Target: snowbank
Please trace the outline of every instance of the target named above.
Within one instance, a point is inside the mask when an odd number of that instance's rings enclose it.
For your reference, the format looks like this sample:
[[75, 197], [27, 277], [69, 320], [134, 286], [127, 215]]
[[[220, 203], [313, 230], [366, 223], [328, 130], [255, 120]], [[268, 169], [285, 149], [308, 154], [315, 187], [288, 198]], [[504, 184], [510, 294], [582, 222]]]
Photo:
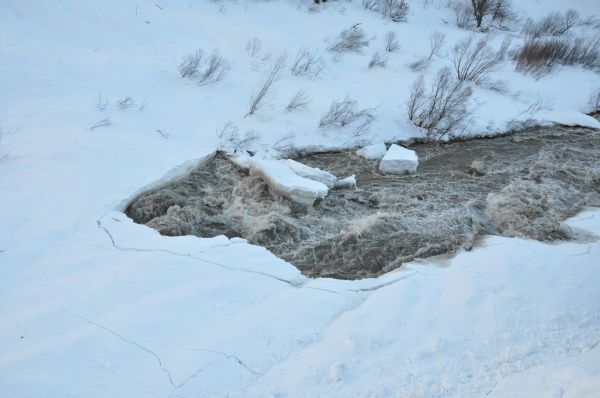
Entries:
[[558, 362], [538, 366], [522, 373], [512, 375], [502, 380], [489, 396], [491, 398], [510, 398], [549, 397], [578, 398], [597, 398], [600, 392], [600, 347], [596, 347], [583, 354]]
[[356, 151], [356, 154], [360, 156], [369, 160], [378, 160], [382, 159], [385, 155], [387, 151], [387, 149], [384, 143], [379, 143], [377, 144], [369, 145], [362, 148]]
[[588, 115], [575, 111], [540, 111], [534, 117], [542, 122], [548, 122], [568, 126], [574, 126], [587, 127], [596, 129], [600, 129], [600, 122], [594, 118]]
[[299, 204], [306, 206], [312, 206], [316, 199], [323, 198], [327, 195], [329, 188], [323, 183], [299, 176], [286, 164], [276, 160], [270, 159], [258, 159], [253, 157], [249, 162], [250, 173], [262, 177], [269, 186], [270, 189], [290, 199]]
[[312, 167], [306, 165], [291, 159], [288, 159], [279, 161], [287, 165], [291, 169], [298, 175], [305, 178], [323, 183], [325, 185], [329, 188], [333, 188], [337, 180], [337, 177], [330, 173], [321, 169]]
[[418, 165], [418, 158], [415, 152], [400, 146], [393, 144], [389, 149], [381, 161], [379, 167], [380, 171], [387, 174], [398, 174], [415, 172]]

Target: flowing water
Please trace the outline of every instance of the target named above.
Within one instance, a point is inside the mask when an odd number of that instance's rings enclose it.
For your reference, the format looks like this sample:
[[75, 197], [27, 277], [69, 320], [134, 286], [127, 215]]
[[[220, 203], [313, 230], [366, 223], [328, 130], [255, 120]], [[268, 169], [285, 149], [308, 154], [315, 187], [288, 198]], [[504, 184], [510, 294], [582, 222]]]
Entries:
[[265, 247], [311, 276], [326, 276], [351, 279], [374, 276], [398, 267], [405, 261], [452, 252], [461, 247], [469, 249], [485, 234], [528, 237], [540, 240], [569, 239], [568, 233], [559, 223], [587, 206], [600, 206], [600, 131], [582, 128], [546, 127], [495, 138], [475, 139], [444, 144], [427, 143], [410, 146], [419, 154], [420, 164], [414, 175], [383, 175], [378, 172], [378, 162], [357, 157], [353, 150], [296, 156], [296, 160], [328, 171], [340, 177], [356, 174], [357, 189], [332, 189], [328, 196], [308, 209], [270, 192], [265, 182], [233, 164], [224, 154], [218, 154], [184, 178], [137, 197], [127, 208], [127, 213], [134, 221], [148, 225], [165, 235], [192, 235], [210, 237], [223, 234], [229, 237], [238, 236]]

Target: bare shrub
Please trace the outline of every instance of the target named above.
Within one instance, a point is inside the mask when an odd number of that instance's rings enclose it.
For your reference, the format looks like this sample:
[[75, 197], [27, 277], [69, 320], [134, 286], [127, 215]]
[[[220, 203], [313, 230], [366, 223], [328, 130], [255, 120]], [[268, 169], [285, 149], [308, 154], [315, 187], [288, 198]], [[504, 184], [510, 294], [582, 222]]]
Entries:
[[372, 11], [380, 12], [381, 4], [380, 5], [380, 0], [362, 0], [362, 4], [365, 9]]
[[265, 102], [269, 95], [270, 89], [275, 82], [279, 80], [281, 70], [285, 67], [286, 59], [286, 54], [282, 54], [272, 65], [270, 69], [263, 77], [256, 91], [251, 95], [249, 109], [245, 117], [253, 115]]
[[482, 38], [476, 41], [474, 35], [457, 42], [452, 50], [452, 58], [457, 79], [460, 81], [470, 81], [479, 84], [484, 82], [488, 74], [498, 68], [504, 60], [510, 46], [510, 40], [506, 38], [499, 49], [495, 53], [487, 44], [487, 38]]
[[218, 50], [213, 50], [210, 57], [204, 65], [204, 67], [199, 76], [198, 83], [200, 85], [204, 85], [217, 82], [223, 79], [231, 67], [231, 64], [222, 56]]
[[103, 127], [110, 126], [111, 124], [110, 119], [109, 121], [108, 117], [97, 122], [93, 125], [90, 128], [91, 131], [93, 131], [98, 128]]
[[512, 4], [510, 0], [495, 0], [495, 1], [491, 8], [490, 7], [490, 12], [492, 23], [497, 23], [499, 27], [503, 27], [503, 24], [508, 21], [515, 21], [518, 19], [515, 13], [512, 8]]
[[318, 51], [311, 51], [307, 49], [301, 49], [296, 56], [291, 68], [291, 73], [295, 76], [307, 76], [313, 78], [317, 78], [323, 70], [323, 64], [322, 57]]
[[119, 109], [123, 110], [135, 105], [135, 102], [131, 97], [127, 96], [117, 101], [117, 105]]
[[471, 89], [462, 82], [453, 78], [451, 70], [446, 66], [437, 73], [429, 93], [425, 92], [424, 78], [422, 74], [412, 85], [407, 107], [408, 117], [415, 125], [424, 129], [428, 138], [440, 138], [448, 134], [454, 134], [463, 130], [470, 114], [467, 104], [468, 100], [472, 93]]
[[381, 9], [383, 16], [390, 19], [395, 22], [405, 22], [407, 18], [409, 7], [408, 3], [404, 0], [382, 0], [382, 5]]
[[196, 76], [198, 72], [199, 67], [203, 57], [203, 53], [201, 49], [199, 49], [194, 53], [186, 56], [183, 60], [179, 67], [180, 74], [182, 78], [192, 78]]
[[185, 57], [179, 68], [182, 78], [196, 79], [199, 85], [205, 85], [217, 82], [223, 79], [231, 67], [231, 63], [223, 57], [218, 50], [214, 49], [208, 59], [204, 59], [204, 52], [200, 49], [194, 53]]
[[545, 36], [560, 36], [567, 33], [571, 28], [580, 22], [579, 13], [573, 9], [568, 9], [564, 13], [556, 12], [552, 12], [537, 22], [530, 18], [525, 23], [523, 31], [528, 35], [536, 37]]
[[286, 107], [286, 111], [289, 112], [297, 111], [305, 109], [310, 102], [310, 100], [307, 95], [306, 89], [301, 89], [296, 92]]
[[366, 38], [364, 32], [360, 26], [360, 23], [358, 23], [347, 29], [342, 31], [339, 35], [338, 40], [331, 46], [330, 46], [329, 50], [335, 52], [358, 52], [364, 47], [368, 46], [369, 42]]
[[481, 27], [485, 16], [490, 14], [493, 7], [494, 0], [471, 0], [471, 5], [477, 28]]
[[376, 67], [380, 68], [384, 68], [387, 64], [388, 58], [386, 53], [375, 52], [370, 60], [368, 65], [369, 69], [376, 68]]
[[255, 37], [247, 42], [246, 45], [246, 51], [249, 57], [254, 58], [260, 51], [262, 45], [261, 41], [257, 38]]
[[516, 70], [526, 73], [530, 73], [539, 76], [551, 72], [557, 65], [581, 65], [588, 68], [596, 68], [600, 67], [600, 37], [592, 38], [542, 37], [538, 38], [530, 35], [524, 42], [513, 54], [513, 58], [516, 62]]
[[468, 29], [474, 25], [472, 8], [470, 4], [464, 2], [452, 3], [452, 10], [454, 11], [456, 24], [459, 28]]
[[362, 4], [365, 9], [376, 12], [381, 13], [384, 18], [392, 20], [394, 22], [405, 22], [410, 8], [408, 2], [405, 0], [362, 0]]
[[468, 29], [474, 28], [481, 29], [486, 29], [495, 24], [501, 27], [505, 21], [513, 20], [516, 18], [512, 8], [511, 0], [470, 0], [469, 2], [465, 1], [453, 2], [451, 6], [455, 14], [457, 27]]
[[400, 45], [395, 31], [388, 31], [390, 32], [386, 33], [385, 40], [385, 51], [390, 53], [392, 52], [396, 52], [400, 50]]
[[3, 150], [2, 145], [2, 132], [0, 128], [0, 163], [4, 161], [8, 158], [8, 154]]
[[589, 98], [588, 103], [593, 107], [594, 111], [600, 110], [600, 89], [597, 89], [596, 91], [591, 94]]
[[230, 121], [225, 124], [224, 126], [217, 130], [217, 136], [219, 140], [219, 149], [228, 153], [239, 153], [245, 151], [248, 147], [256, 142], [260, 137], [260, 135], [254, 131], [249, 131], [241, 135], [238, 127]]
[[294, 145], [293, 141], [295, 138], [295, 134], [292, 132], [286, 134], [274, 143], [271, 146], [271, 148], [278, 152], [283, 153], [287, 153], [291, 151], [293, 149]]
[[357, 101], [347, 96], [346, 98], [340, 101], [333, 101], [329, 109], [321, 118], [319, 122], [319, 128], [337, 127], [338, 128], [352, 128], [353, 134], [354, 136], [358, 136], [367, 132], [370, 128], [370, 124], [374, 121], [375, 117], [372, 109], [367, 108], [359, 109]]
[[99, 93], [96, 105], [97, 110], [101, 112], [105, 111], [107, 109], [108, 105], [108, 100], [103, 98], [102, 93]]
[[424, 69], [429, 66], [430, 63], [434, 56], [439, 56], [441, 50], [445, 44], [445, 34], [441, 33], [437, 31], [433, 31], [429, 38], [430, 50], [427, 56], [423, 57], [409, 65], [410, 68], [415, 71], [419, 71]]
[[555, 104], [554, 100], [539, 93], [538, 92], [535, 99], [528, 107], [526, 112], [530, 115], [534, 115], [539, 112], [543, 110], [552, 110]]

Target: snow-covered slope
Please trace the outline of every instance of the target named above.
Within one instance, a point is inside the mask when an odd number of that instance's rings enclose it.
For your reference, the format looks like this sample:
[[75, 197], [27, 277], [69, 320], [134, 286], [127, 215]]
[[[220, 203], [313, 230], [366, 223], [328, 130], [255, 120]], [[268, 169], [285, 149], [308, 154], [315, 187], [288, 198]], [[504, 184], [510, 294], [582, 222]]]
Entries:
[[[435, 2], [414, 2], [408, 24], [389, 23], [355, 3], [333, 2], [316, 14], [297, 1], [264, 2], [145, 1], [7, 0], [0, 3], [0, 204], [0, 397], [212, 396], [350, 396], [480, 397], [505, 378], [588, 351], [600, 338], [600, 245], [596, 239], [552, 245], [518, 239], [488, 238], [483, 246], [452, 258], [413, 263], [377, 279], [357, 281], [310, 280], [262, 248], [250, 245], [241, 239], [165, 237], [126, 218], [118, 209], [125, 201], [175, 167], [211, 154], [220, 143], [215, 131], [231, 120], [242, 134], [253, 129], [261, 136], [252, 149], [266, 149], [292, 132], [295, 146], [350, 146], [422, 134], [406, 122], [404, 105], [410, 84], [416, 76], [406, 65], [425, 54], [429, 34], [434, 28], [446, 33], [449, 44], [468, 33], [443, 22], [450, 11]], [[495, 76], [507, 81], [510, 96], [475, 88], [478, 116], [471, 126], [473, 133], [502, 130], [511, 120], [529, 118], [526, 111], [540, 96], [553, 98], [552, 108], [576, 119], [569, 111], [586, 112], [589, 90], [599, 82], [596, 74], [577, 68], [565, 68], [539, 80], [518, 74], [508, 65]], [[338, 33], [358, 21], [373, 40], [364, 53], [333, 57], [324, 50], [324, 70], [319, 80], [291, 76], [288, 70], [275, 87], [270, 105], [246, 119], [249, 97], [272, 60], [286, 50], [292, 58], [301, 47], [322, 51]], [[350, 95], [363, 107], [373, 107], [377, 116], [370, 133], [357, 138], [342, 130], [318, 128], [319, 119], [333, 100]], [[233, 65], [224, 81], [201, 87], [180, 78], [177, 68], [182, 58], [201, 46], [206, 52], [218, 47]], [[367, 62], [389, 29], [397, 31], [402, 47], [383, 70], [368, 70]], [[569, 224], [600, 235], [600, 212], [590, 209]], [[304, 112], [284, 112], [288, 100], [303, 87], [312, 101]], [[586, 15], [600, 14], [596, 1], [577, 0], [568, 3]], [[245, 44], [256, 36], [262, 43], [259, 53], [250, 58]], [[137, 104], [120, 110], [116, 102], [130, 96]], [[585, 362], [598, 367], [598, 350], [591, 350]], [[544, 8], [566, 8], [565, 1], [544, 2]], [[437, 57], [427, 73], [450, 61]], [[518, 5], [535, 13], [538, 1]], [[89, 129], [106, 118], [108, 125]], [[575, 376], [564, 383], [586, 381]]]

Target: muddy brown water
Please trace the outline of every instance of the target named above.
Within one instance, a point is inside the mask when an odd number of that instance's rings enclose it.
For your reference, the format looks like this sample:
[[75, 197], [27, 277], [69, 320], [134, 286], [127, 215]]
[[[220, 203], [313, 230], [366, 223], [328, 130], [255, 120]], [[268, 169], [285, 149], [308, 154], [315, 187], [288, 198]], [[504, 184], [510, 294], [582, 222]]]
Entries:
[[600, 205], [600, 131], [583, 128], [547, 127], [494, 138], [469, 140], [444, 144], [427, 143], [410, 146], [418, 154], [420, 162], [417, 172], [411, 175], [383, 175], [378, 170], [378, 162], [366, 160], [354, 154], [354, 150], [307, 154], [295, 157], [298, 161], [330, 172], [341, 178], [356, 173], [357, 189], [332, 189], [328, 196], [308, 209], [270, 192], [265, 182], [236, 166], [223, 154], [218, 154], [184, 178], [137, 197], [125, 211], [134, 221], [148, 225], [165, 235], [192, 235], [210, 237], [223, 234], [229, 237], [239, 236], [264, 247], [298, 267], [306, 275], [354, 279], [379, 275], [413, 259], [454, 252], [461, 247], [470, 249], [481, 236], [488, 234], [529, 237], [540, 240], [569, 239], [569, 233], [560, 223], [585, 207]]

